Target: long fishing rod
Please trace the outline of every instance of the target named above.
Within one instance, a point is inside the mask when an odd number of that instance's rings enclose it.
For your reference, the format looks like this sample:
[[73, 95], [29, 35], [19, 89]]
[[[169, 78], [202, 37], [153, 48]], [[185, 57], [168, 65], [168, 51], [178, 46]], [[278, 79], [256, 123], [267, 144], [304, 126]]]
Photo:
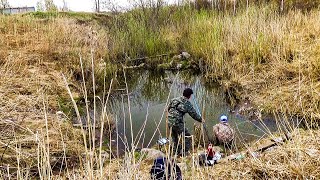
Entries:
[[[196, 100], [196, 96], [194, 94], [193, 99], [193, 101], [195, 105], [195, 108], [198, 114], [202, 117], [202, 115], [200, 111], [199, 107]], [[204, 129], [209, 141], [210, 144], [212, 141], [210, 137], [207, 129], [206, 126], [205, 122], [203, 120], [202, 124]], [[195, 89], [196, 91], [196, 88]]]

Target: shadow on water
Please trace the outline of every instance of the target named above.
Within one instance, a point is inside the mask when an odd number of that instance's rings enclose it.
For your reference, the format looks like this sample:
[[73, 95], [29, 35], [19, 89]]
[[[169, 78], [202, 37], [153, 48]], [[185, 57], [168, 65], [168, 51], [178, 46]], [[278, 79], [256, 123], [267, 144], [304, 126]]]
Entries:
[[[237, 143], [248, 142], [266, 136], [268, 133], [277, 131], [277, 123], [271, 118], [260, 121], [252, 122], [241, 116], [236, 113], [231, 113], [230, 108], [226, 102], [225, 95], [221, 88], [217, 85], [209, 85], [204, 82], [199, 75], [193, 75], [188, 72], [171, 72], [167, 71], [159, 73], [155, 73], [150, 71], [136, 71], [127, 71], [127, 82], [129, 91], [130, 107], [131, 112], [129, 113], [128, 100], [125, 88], [126, 87], [123, 76], [119, 76], [117, 81], [118, 93], [113, 94], [110, 99], [111, 103], [110, 108], [117, 120], [118, 137], [121, 145], [120, 149], [124, 149], [124, 144], [130, 147], [132, 143], [132, 134], [136, 146], [140, 148], [149, 147], [155, 144], [158, 139], [166, 136], [166, 117], [165, 108], [168, 97], [169, 99], [180, 96], [185, 88], [190, 87], [194, 90], [194, 95], [192, 98], [196, 101], [201, 112], [205, 109], [202, 115], [206, 119], [206, 123], [209, 133], [212, 133], [212, 126], [218, 123], [220, 115], [228, 115], [231, 126], [236, 129], [237, 135], [242, 140]], [[185, 115], [186, 126], [192, 134], [193, 132], [193, 124], [196, 122], [189, 115]], [[131, 113], [132, 125], [132, 131], [131, 133], [130, 117]], [[189, 100], [194, 104], [193, 99]]]

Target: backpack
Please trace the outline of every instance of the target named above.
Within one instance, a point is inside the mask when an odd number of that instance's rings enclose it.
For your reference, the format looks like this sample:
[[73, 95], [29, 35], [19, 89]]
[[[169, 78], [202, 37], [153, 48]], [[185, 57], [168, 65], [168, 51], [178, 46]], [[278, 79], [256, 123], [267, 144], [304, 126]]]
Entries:
[[[182, 180], [182, 177], [181, 170], [178, 165], [177, 165], [173, 162], [168, 162], [166, 158], [162, 157], [157, 157], [159, 158], [155, 159], [152, 167], [150, 171], [151, 177], [152, 180], [164, 180], [169, 179]], [[173, 173], [170, 172], [173, 170]]]

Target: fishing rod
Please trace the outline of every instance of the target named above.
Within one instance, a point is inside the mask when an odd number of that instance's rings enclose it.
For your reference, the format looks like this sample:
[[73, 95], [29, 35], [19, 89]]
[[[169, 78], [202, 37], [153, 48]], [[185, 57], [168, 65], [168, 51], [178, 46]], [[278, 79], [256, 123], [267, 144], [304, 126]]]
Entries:
[[[196, 96], [194, 94], [193, 99], [193, 101], [195, 105], [196, 112], [202, 117], [202, 115], [200, 111], [199, 107], [196, 100]], [[202, 122], [203, 128], [208, 138], [210, 144], [211, 142], [212, 144], [212, 139], [210, 137], [207, 129], [206, 126], [205, 122], [204, 121]], [[196, 92], [196, 87], [195, 90]]]

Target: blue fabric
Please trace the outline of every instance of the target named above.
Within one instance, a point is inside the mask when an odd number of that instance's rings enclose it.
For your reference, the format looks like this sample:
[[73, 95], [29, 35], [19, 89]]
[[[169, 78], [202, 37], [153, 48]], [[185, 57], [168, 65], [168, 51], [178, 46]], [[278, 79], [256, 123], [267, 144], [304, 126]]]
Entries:
[[[182, 179], [181, 175], [181, 171], [180, 169], [175, 163], [171, 162], [167, 163], [167, 159], [163, 157], [157, 157], [159, 158], [155, 159], [152, 167], [150, 171], [151, 177], [151, 179], [156, 180], [167, 180], [166, 175], [168, 175], [168, 179], [170, 179], [172, 174], [171, 173], [171, 165], [175, 166], [174, 167], [173, 169], [175, 172], [176, 180], [180, 180]], [[166, 169], [169, 172], [167, 173], [166, 174]], [[165, 166], [169, 165], [168, 166], [168, 167]]]

